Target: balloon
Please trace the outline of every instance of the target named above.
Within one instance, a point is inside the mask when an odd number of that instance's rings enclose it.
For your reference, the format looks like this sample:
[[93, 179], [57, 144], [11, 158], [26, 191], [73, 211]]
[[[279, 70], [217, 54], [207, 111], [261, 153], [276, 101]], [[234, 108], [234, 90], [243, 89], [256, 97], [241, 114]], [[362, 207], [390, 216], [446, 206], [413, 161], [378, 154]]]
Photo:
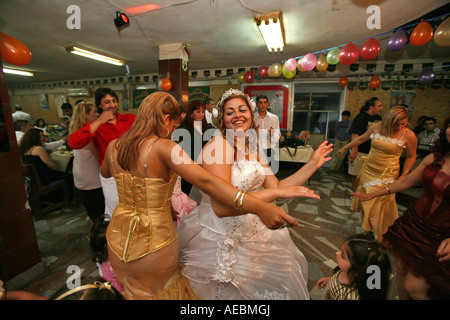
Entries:
[[450, 17], [447, 17], [438, 27], [435, 31], [434, 36], [434, 40], [437, 45], [442, 46], [450, 46]]
[[306, 72], [305, 71], [301, 66], [301, 63], [302, 59], [299, 59], [297, 63], [297, 69], [302, 72]]
[[282, 73], [284, 77], [289, 79], [294, 77], [296, 74], [296, 68], [293, 69], [295, 70], [289, 71], [287, 68], [287, 63], [286, 61], [282, 68]]
[[425, 21], [420, 23], [415, 27], [410, 36], [410, 43], [415, 46], [421, 46], [425, 44], [429, 41], [430, 41], [433, 36], [433, 30], [431, 26], [428, 22]]
[[246, 83], [251, 83], [253, 82], [255, 78], [253, 72], [249, 71], [247, 71], [244, 75], [244, 79]]
[[285, 63], [285, 64], [287, 71], [291, 71], [290, 72], [295, 70], [297, 66], [297, 61], [293, 58], [288, 59]]
[[29, 63], [31, 59], [31, 53], [27, 46], [20, 41], [0, 31], [0, 49], [1, 55], [3, 60], [9, 63], [14, 65], [21, 66], [25, 65]]
[[165, 90], [163, 91], [168, 91], [172, 88], [172, 84], [170, 79], [168, 78], [164, 78], [161, 83], [161, 89]]
[[373, 89], [377, 89], [381, 84], [381, 80], [378, 74], [374, 74], [376, 75], [373, 75], [369, 83], [369, 87]]
[[423, 85], [427, 85], [433, 83], [436, 79], [436, 75], [434, 71], [430, 69], [426, 69], [420, 74], [418, 78], [418, 82]]
[[334, 65], [338, 63], [339, 63], [339, 59], [340, 49], [337, 47], [334, 48], [328, 52], [327, 57], [327, 62], [330, 64]]
[[245, 81], [244, 78], [245, 72], [240, 72], [237, 77], [238, 82], [242, 82], [241, 83]]
[[391, 37], [388, 42], [387, 47], [390, 51], [398, 51], [402, 49], [406, 45], [408, 41], [408, 37], [406, 32], [402, 29], [393, 33]]
[[274, 63], [274, 65], [273, 63], [269, 69], [269, 71], [271, 67], [272, 69], [272, 73], [271, 71], [272, 75], [271, 76], [273, 77], [277, 77], [281, 75], [282, 71], [282, 67], [280, 63]]
[[346, 65], [350, 65], [354, 63], [358, 59], [359, 55], [359, 51], [357, 46], [354, 43], [350, 42], [341, 49], [339, 56], [339, 60], [342, 64]]
[[368, 39], [363, 45], [360, 52], [363, 59], [368, 60], [374, 59], [379, 53], [381, 49], [381, 48], [380, 44], [378, 40], [372, 37], [373, 38]]
[[349, 82], [347, 77], [345, 76], [341, 76], [339, 80], [339, 86], [344, 87], [348, 85], [348, 81]]
[[325, 56], [321, 54], [318, 59], [317, 62], [316, 67], [318, 71], [324, 71], [328, 68], [328, 64], [327, 60]]
[[265, 66], [263, 66], [259, 68], [257, 73], [260, 78], [266, 78], [268, 75], [268, 68]]
[[317, 59], [314, 54], [310, 53], [307, 53], [301, 60], [301, 66], [305, 71], [309, 71], [313, 70], [317, 63]]

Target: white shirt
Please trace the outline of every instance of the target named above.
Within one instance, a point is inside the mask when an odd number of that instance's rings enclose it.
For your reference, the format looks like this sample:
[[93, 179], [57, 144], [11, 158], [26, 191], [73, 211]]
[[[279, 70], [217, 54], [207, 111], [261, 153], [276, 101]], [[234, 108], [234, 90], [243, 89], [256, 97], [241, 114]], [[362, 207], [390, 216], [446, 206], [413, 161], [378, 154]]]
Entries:
[[214, 126], [213, 124], [212, 117], [212, 113], [205, 109], [205, 118], [208, 124], [212, 124], [210, 125]]
[[[263, 119], [256, 111], [254, 121], [259, 133], [266, 133], [266, 135], [259, 138], [265, 140], [264, 144], [260, 146], [264, 149], [270, 148], [275, 149], [279, 140], [281, 135], [278, 117], [274, 114], [268, 111]], [[272, 128], [272, 136], [270, 136], [270, 131]]]

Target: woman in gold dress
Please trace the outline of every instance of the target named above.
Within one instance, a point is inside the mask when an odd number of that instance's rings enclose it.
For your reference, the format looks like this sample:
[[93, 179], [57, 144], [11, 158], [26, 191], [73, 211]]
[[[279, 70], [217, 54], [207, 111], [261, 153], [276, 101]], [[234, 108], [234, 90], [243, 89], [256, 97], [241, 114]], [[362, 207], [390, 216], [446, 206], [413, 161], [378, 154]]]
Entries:
[[[371, 150], [364, 163], [359, 175], [359, 181], [356, 192], [371, 193], [382, 188], [389, 190], [388, 186], [392, 184], [397, 178], [400, 179], [406, 176], [413, 166], [416, 159], [417, 140], [415, 134], [407, 128], [409, 117], [409, 113], [407, 108], [401, 106], [397, 106], [390, 109], [381, 122], [373, 125], [362, 135], [338, 151], [338, 157], [348, 149], [358, 145], [372, 138]], [[380, 197], [364, 202], [360, 202], [358, 197], [353, 200], [352, 210], [356, 210], [360, 209], [363, 214], [363, 228], [366, 233], [374, 232], [375, 239], [381, 240], [382, 236], [398, 217], [398, 211], [395, 199], [395, 194], [389, 192], [386, 196]], [[404, 150], [406, 154], [402, 172], [399, 176], [400, 165], [399, 160]]]
[[[192, 161], [179, 145], [169, 139], [178, 125], [180, 114], [179, 104], [170, 94], [163, 92], [156, 92], [147, 97], [141, 104], [134, 123], [130, 130], [109, 144], [100, 170], [104, 177], [115, 177], [117, 184], [119, 203], [113, 213], [107, 232], [109, 259], [119, 281], [124, 288], [123, 294], [126, 299], [196, 299], [178, 265], [179, 247], [178, 238], [171, 214], [171, 195], [178, 174], [218, 201], [230, 207], [239, 206], [243, 212], [251, 212], [257, 215], [268, 228], [278, 228], [284, 225], [293, 226], [299, 223], [277, 206], [258, 199], [239, 190], [223, 180], [210, 174]], [[291, 197], [302, 196], [301, 191], [292, 188]]]

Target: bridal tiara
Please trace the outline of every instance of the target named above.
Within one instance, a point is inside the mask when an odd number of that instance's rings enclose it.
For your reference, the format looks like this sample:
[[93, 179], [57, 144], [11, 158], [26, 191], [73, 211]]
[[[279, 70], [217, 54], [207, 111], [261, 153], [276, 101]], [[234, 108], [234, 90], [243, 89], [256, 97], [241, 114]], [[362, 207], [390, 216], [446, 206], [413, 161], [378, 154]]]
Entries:
[[253, 113], [254, 111], [255, 113], [256, 105], [256, 104], [248, 95], [237, 89], [228, 89], [222, 96], [220, 100], [216, 105], [212, 112], [215, 117], [219, 116], [218, 115], [218, 110], [219, 108], [228, 97], [232, 95], [236, 95], [241, 96], [246, 99]]

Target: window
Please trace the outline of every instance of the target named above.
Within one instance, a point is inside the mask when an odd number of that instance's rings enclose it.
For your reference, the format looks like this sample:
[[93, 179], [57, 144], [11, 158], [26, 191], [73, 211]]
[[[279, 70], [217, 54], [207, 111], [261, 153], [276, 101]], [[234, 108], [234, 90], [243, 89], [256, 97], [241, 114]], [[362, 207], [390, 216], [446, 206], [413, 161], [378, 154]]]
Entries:
[[295, 88], [292, 127], [292, 131], [298, 133], [306, 129], [312, 133], [323, 133], [329, 142], [334, 142], [335, 136], [335, 128], [340, 115], [340, 106], [343, 99], [343, 92], [345, 91], [336, 84], [320, 83], [296, 83]]

